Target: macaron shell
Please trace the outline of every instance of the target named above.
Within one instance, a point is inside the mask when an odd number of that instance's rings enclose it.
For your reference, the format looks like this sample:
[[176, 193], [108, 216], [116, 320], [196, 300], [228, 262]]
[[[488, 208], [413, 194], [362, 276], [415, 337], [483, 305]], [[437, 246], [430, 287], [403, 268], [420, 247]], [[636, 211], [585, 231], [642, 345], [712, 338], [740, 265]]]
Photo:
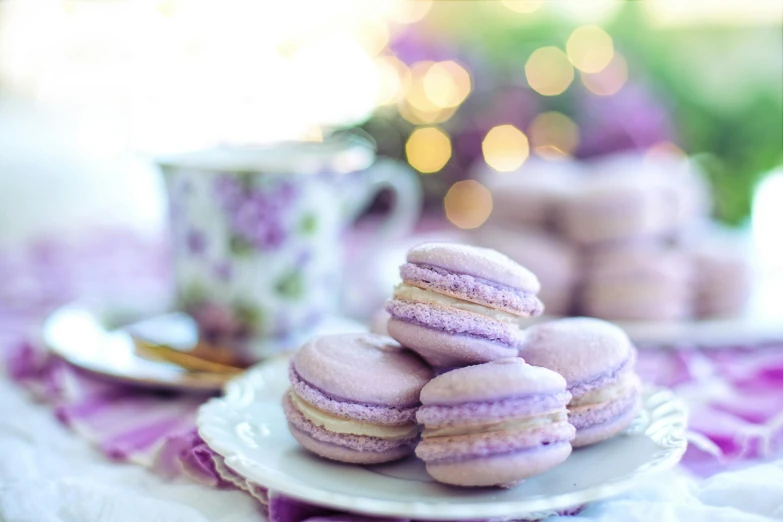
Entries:
[[416, 414], [416, 420], [421, 424], [434, 428], [463, 425], [467, 423], [476, 423], [497, 422], [512, 418], [516, 419], [550, 413], [562, 410], [571, 398], [570, 393], [564, 391], [560, 393], [526, 395], [522, 397], [469, 403], [450, 406], [430, 405], [419, 408]]
[[365, 404], [348, 401], [336, 400], [324, 394], [319, 390], [310, 386], [300, 378], [292, 365], [289, 369], [289, 380], [297, 395], [315, 407], [338, 417], [384, 425], [397, 425], [414, 422], [418, 406], [404, 407], [392, 407], [380, 405]]
[[491, 281], [511, 288], [534, 293], [540, 291], [540, 285], [535, 275], [525, 268], [495, 250], [454, 243], [426, 243], [410, 249], [407, 255], [408, 263], [430, 265], [442, 268], [462, 274], [470, 275]]
[[383, 463], [401, 459], [412, 453], [412, 446], [401, 446], [384, 451], [357, 451], [344, 446], [328, 443], [318, 440], [303, 432], [293, 426], [289, 425], [290, 432], [298, 442], [307, 450], [321, 457], [328, 459], [351, 464], [366, 464], [364, 465]]
[[565, 442], [517, 452], [473, 459], [450, 462], [431, 462], [426, 464], [427, 471], [436, 480], [443, 483], [468, 487], [493, 486], [510, 486], [524, 479], [541, 473], [565, 461], [572, 451], [570, 443]]
[[518, 357], [510, 357], [479, 365], [456, 369], [438, 376], [425, 385], [421, 392], [422, 405], [454, 405], [468, 402], [491, 401], [506, 398], [529, 395], [563, 393], [566, 388], [566, 381], [562, 376], [546, 368], [533, 366]]
[[346, 334], [317, 337], [306, 344], [294, 355], [293, 366], [304, 381], [332, 397], [356, 402], [392, 406], [410, 406], [418, 403], [420, 389], [432, 378], [432, 370], [415, 354], [403, 348], [391, 338], [376, 334]]
[[625, 360], [616, 368], [610, 369], [593, 379], [573, 383], [569, 383], [568, 388], [574, 399], [582, 397], [592, 392], [613, 384], [619, 381], [629, 375], [634, 373], [634, 369], [636, 358], [635, 348]]
[[338, 433], [329, 431], [322, 427], [314, 424], [303, 416], [291, 401], [290, 397], [287, 393], [283, 400], [283, 407], [286, 418], [293, 434], [294, 431], [315, 441], [336, 446], [360, 453], [382, 454], [396, 451], [399, 447], [404, 447], [408, 453], [412, 452], [416, 439], [402, 440], [389, 440], [376, 437]]
[[418, 324], [425, 327], [458, 335], [468, 335], [504, 344], [511, 348], [517, 348], [521, 345], [523, 332], [516, 323], [512, 324], [494, 319], [481, 314], [438, 305], [394, 299], [387, 304], [387, 308], [395, 319]]
[[578, 429], [576, 435], [571, 444], [574, 448], [587, 446], [610, 438], [624, 431], [633, 421], [636, 418], [641, 406], [638, 400], [633, 406], [613, 419], [599, 424], [596, 424], [586, 428]]
[[532, 291], [524, 291], [495, 285], [471, 275], [454, 273], [439, 267], [431, 267], [407, 263], [400, 268], [400, 274], [403, 280], [407, 284], [429, 290], [458, 299], [475, 303], [523, 317], [540, 315], [543, 310], [543, 305], [535, 295], [538, 290]]
[[519, 354], [528, 364], [544, 367], [554, 371], [566, 378], [569, 388], [580, 382], [596, 379], [608, 371], [614, 370], [627, 361], [634, 349], [627, 335], [618, 327], [608, 322], [593, 318], [577, 317], [556, 320], [531, 326], [526, 331], [526, 337]]
[[479, 433], [467, 435], [426, 438], [419, 443], [416, 449], [416, 455], [424, 461], [443, 460], [461, 460], [467, 458], [489, 457], [498, 454], [503, 454], [572, 440], [575, 435], [575, 428], [565, 421], [537, 426], [529, 429], [517, 431], [503, 431]]
[[434, 367], [453, 367], [486, 362], [496, 359], [514, 356], [518, 350], [500, 343], [465, 335], [456, 335], [392, 318], [387, 325], [388, 331], [392, 337], [410, 349], [418, 353], [426, 361]]
[[639, 400], [639, 394], [638, 390], [633, 390], [623, 396], [613, 400], [595, 404], [591, 404], [574, 407], [569, 407], [569, 415], [568, 420], [577, 430], [588, 428], [595, 425], [610, 421], [634, 407], [635, 407]]
[[666, 294], [659, 296], [641, 295], [618, 298], [614, 295], [605, 295], [606, 287], [599, 286], [599, 291], [604, 295], [593, 293], [583, 297], [581, 305], [582, 313], [598, 318], [609, 320], [628, 321], [659, 321], [664, 322], [685, 320], [691, 316], [693, 308], [691, 299], [687, 297], [677, 298], [677, 294]]

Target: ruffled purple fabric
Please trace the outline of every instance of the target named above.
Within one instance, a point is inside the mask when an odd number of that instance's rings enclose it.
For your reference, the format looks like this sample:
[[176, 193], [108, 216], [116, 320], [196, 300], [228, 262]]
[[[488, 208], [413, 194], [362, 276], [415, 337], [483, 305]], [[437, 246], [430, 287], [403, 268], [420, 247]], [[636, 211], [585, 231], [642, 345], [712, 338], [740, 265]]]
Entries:
[[[30, 249], [0, 253], [0, 274], [4, 282], [0, 289], [0, 355], [8, 377], [51, 406], [56, 417], [115, 459], [148, 462], [153, 470], [166, 476], [182, 475], [215, 487], [238, 487], [255, 497], [271, 522], [320, 522], [313, 517], [338, 517], [331, 520], [373, 520], [369, 517], [347, 518], [346, 514], [287, 498], [235, 474], [195, 433], [195, 410], [203, 399], [141, 392], [94, 379], [49, 356], [36, 345], [36, 329], [43, 317], [55, 306], [77, 297], [124, 296], [150, 297], [168, 288], [166, 252], [126, 233], [100, 235], [80, 245], [70, 246], [54, 242], [41, 242]], [[741, 459], [764, 459], [783, 452], [783, 342], [766, 346], [698, 350], [685, 346], [674, 349], [640, 351], [636, 367], [644, 382], [671, 387], [690, 407], [689, 448], [682, 465], [706, 477]], [[579, 507], [560, 514], [577, 514]]]

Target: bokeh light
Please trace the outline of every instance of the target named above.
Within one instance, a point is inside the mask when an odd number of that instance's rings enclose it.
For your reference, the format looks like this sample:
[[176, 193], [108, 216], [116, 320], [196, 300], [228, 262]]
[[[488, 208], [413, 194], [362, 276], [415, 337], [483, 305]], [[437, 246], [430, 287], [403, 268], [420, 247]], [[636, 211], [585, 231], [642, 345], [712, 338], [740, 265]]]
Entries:
[[398, 107], [400, 115], [407, 121], [415, 125], [426, 125], [442, 123], [450, 119], [457, 110], [454, 108], [431, 111], [421, 110], [403, 101]]
[[560, 112], [552, 111], [539, 114], [531, 123], [527, 130], [530, 138], [530, 144], [537, 155], [547, 159], [555, 159], [571, 155], [579, 145], [579, 129], [572, 119]]
[[529, 86], [541, 95], [552, 96], [560, 94], [565, 91], [574, 79], [574, 72], [573, 67], [566, 54], [561, 50], [552, 46], [540, 48], [533, 52], [525, 64], [525, 73]]
[[357, 39], [369, 55], [374, 56], [379, 54], [385, 49], [389, 42], [390, 36], [389, 28], [383, 20], [378, 20], [361, 26], [356, 32]]
[[493, 205], [491, 192], [482, 184], [474, 180], [466, 180], [455, 183], [449, 190], [444, 199], [444, 207], [447, 219], [461, 229], [473, 229], [482, 225], [488, 218], [492, 211]]
[[389, 20], [402, 24], [411, 24], [419, 21], [425, 17], [432, 7], [433, 0], [398, 0], [390, 2], [389, 8], [386, 15]]
[[601, 71], [597, 73], [580, 73], [581, 80], [585, 87], [594, 94], [601, 96], [611, 96], [619, 91], [627, 81], [628, 77], [627, 61], [619, 53], [615, 53], [611, 62]]
[[451, 141], [448, 135], [443, 131], [435, 127], [422, 127], [413, 131], [407, 140], [405, 148], [408, 161], [410, 165], [420, 172], [425, 174], [437, 172], [443, 168], [450, 158], [452, 153]]
[[445, 61], [432, 64], [422, 76], [422, 85], [425, 95], [435, 105], [441, 108], [447, 108], [456, 107], [464, 101], [470, 92], [471, 88], [471, 81], [469, 73], [459, 64], [453, 61]]
[[517, 169], [525, 162], [529, 155], [529, 142], [524, 133], [512, 125], [508, 124], [493, 127], [486, 135], [482, 143], [482, 150], [485, 161], [489, 166], [500, 172], [509, 172]]
[[421, 61], [413, 64], [411, 68], [411, 79], [404, 98], [399, 107], [401, 115], [408, 121], [417, 125], [439, 123], [447, 120], [454, 114], [454, 107], [442, 107], [433, 102], [425, 88], [425, 79], [436, 62], [428, 61]]
[[543, 0], [501, 0], [501, 4], [512, 11], [525, 14], [537, 11], [543, 5]]
[[576, 28], [568, 39], [566, 45], [567, 55], [571, 63], [579, 70], [586, 73], [596, 73], [602, 71], [611, 61], [614, 55], [614, 48], [612, 38], [604, 30], [597, 26], [592, 25]]
[[432, 102], [425, 89], [424, 84], [424, 79], [430, 69], [435, 63], [431, 61], [421, 61], [413, 64], [411, 68], [411, 84], [406, 94], [406, 101], [411, 105], [421, 111], [430, 112], [437, 112], [442, 108]]
[[379, 80], [379, 104], [382, 105], [399, 102], [402, 99], [411, 81], [411, 73], [406, 64], [394, 56], [383, 56], [376, 59], [375, 63], [378, 70]]

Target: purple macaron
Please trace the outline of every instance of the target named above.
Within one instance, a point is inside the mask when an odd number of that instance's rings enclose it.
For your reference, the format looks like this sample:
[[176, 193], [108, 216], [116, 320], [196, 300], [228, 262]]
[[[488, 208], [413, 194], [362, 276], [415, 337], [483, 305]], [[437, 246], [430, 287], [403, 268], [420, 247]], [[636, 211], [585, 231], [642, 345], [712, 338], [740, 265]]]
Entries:
[[414, 353], [403, 348], [390, 338], [374, 334], [343, 334], [315, 338], [300, 349], [293, 358], [289, 372], [292, 387], [283, 399], [284, 410], [292, 435], [308, 450], [325, 458], [349, 463], [370, 464], [395, 460], [411, 454], [419, 437], [415, 416], [420, 405], [419, 396], [421, 389], [432, 377], [432, 370]]
[[417, 352], [433, 366], [444, 368], [475, 364], [517, 355], [522, 337], [517, 318], [540, 315], [544, 307], [536, 295], [540, 289], [539, 281], [533, 273], [494, 250], [458, 244], [440, 243], [428, 243], [412, 248], [407, 255], [407, 262], [399, 268], [403, 282], [395, 288], [394, 298], [385, 307], [391, 316], [387, 326], [389, 334], [403, 345]]
[[422, 405], [417, 414], [417, 419], [425, 428], [415, 454], [425, 462], [428, 473], [439, 482], [461, 486], [511, 486], [526, 478], [538, 474], [563, 462], [571, 452], [570, 441], [574, 438], [575, 428], [568, 423], [566, 405], [572, 396], [567, 392], [565, 379], [553, 371], [528, 365], [521, 358], [515, 357], [449, 371], [435, 378], [422, 389], [421, 396]]
[[570, 315], [572, 301], [580, 274], [580, 258], [578, 250], [571, 244], [553, 235], [523, 228], [483, 226], [474, 236], [477, 244], [486, 247], [493, 248], [533, 271], [541, 282], [539, 297], [544, 304], [547, 316], [563, 316]]
[[636, 351], [626, 334], [617, 326], [598, 319], [578, 317], [538, 324], [528, 328], [525, 342], [520, 354], [528, 363], [553, 370], [564, 377], [572, 397], [568, 405], [570, 422], [577, 430], [572, 445], [577, 448], [610, 438], [628, 427], [639, 411], [641, 384], [634, 370]]
[[627, 245], [619, 245], [597, 249], [585, 257], [585, 272], [579, 301], [581, 314], [608, 320], [629, 321], [680, 321], [691, 317], [693, 304], [693, 262], [684, 251], [665, 245], [651, 242]]

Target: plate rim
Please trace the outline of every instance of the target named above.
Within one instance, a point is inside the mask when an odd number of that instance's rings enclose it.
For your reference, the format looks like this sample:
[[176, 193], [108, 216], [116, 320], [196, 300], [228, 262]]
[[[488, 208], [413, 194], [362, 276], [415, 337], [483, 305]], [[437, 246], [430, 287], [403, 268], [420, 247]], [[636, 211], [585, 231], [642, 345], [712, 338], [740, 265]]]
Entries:
[[[256, 366], [245, 374], [227, 383], [225, 396], [210, 399], [199, 408], [197, 419], [198, 434], [210, 448], [223, 458], [227, 467], [239, 475], [273, 491], [316, 505], [370, 515], [422, 518], [433, 520], [471, 520], [477, 518], [515, 517], [540, 513], [551, 513], [560, 510], [572, 508], [621, 493], [632, 487], [634, 479], [640, 475], [671, 468], [679, 462], [687, 449], [686, 429], [688, 412], [684, 402], [667, 388], [653, 388], [646, 394], [644, 411], [654, 412], [666, 406], [668, 411], [661, 415], [657, 422], [669, 419], [663, 442], [649, 436], [657, 448], [652, 458], [631, 472], [603, 483], [576, 491], [553, 496], [515, 501], [501, 501], [489, 504], [431, 502], [404, 502], [349, 495], [344, 493], [326, 491], [295, 478], [265, 469], [263, 464], [250, 461], [231, 445], [221, 441], [220, 432], [232, 426], [225, 418], [216, 424], [207, 420], [221, 409], [237, 409], [236, 401], [247, 400], [254, 375], [259, 374], [269, 365], [279, 361], [271, 361]], [[646, 432], [654, 426], [656, 418], [652, 418]], [[652, 400], [657, 400], [657, 405], [648, 406]]]
[[[93, 308], [79, 302], [71, 302], [55, 308], [41, 321], [42, 341], [47, 351], [59, 359], [76, 368], [98, 378], [106, 379], [119, 384], [129, 386], [185, 392], [207, 394], [219, 392], [228, 382], [192, 375], [185, 371], [179, 371], [176, 367], [172, 367], [169, 376], [165, 379], [152, 375], [130, 374], [119, 372], [114, 369], [92, 364], [74, 355], [68, 350], [63, 350], [57, 343], [52, 341], [48, 333], [52, 322], [60, 319], [62, 315], [81, 312], [89, 314], [101, 327], [104, 333], [108, 335], [117, 330], [110, 330], [105, 324], [105, 310], [98, 312]], [[157, 363], [164, 367], [167, 363]]]
[[[745, 346], [752, 347], [783, 343], [783, 322], [744, 315], [736, 317], [714, 318], [695, 320], [669, 321], [613, 320], [612, 322], [625, 331], [633, 343], [640, 349], [651, 349], [668, 351], [687, 349], [722, 350]], [[531, 324], [568, 318], [573, 316], [542, 315], [536, 318]]]

